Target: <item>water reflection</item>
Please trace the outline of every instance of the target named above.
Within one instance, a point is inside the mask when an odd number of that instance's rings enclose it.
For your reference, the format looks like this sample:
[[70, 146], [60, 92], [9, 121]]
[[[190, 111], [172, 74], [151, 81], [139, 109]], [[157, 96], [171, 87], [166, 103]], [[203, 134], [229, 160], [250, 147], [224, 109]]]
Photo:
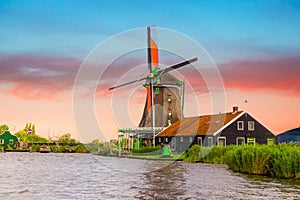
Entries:
[[0, 173], [0, 180], [1, 186], [0, 195], [0, 199], [18, 200], [49, 199], [122, 199], [233, 199], [300, 199], [300, 180], [286, 180], [257, 176], [251, 176], [232, 172], [224, 165], [216, 165], [197, 163], [172, 162], [143, 160], [94, 156], [89, 154], [54, 154], [24, 153], [6, 153], [0, 155], [0, 168], [3, 173]]
[[186, 187], [185, 189], [186, 182], [184, 174], [187, 172], [180, 162], [174, 162], [167, 166], [154, 171], [146, 172], [141, 176], [142, 184], [141, 186], [137, 187], [139, 194], [134, 197], [141, 199], [175, 199], [181, 196], [186, 192]]

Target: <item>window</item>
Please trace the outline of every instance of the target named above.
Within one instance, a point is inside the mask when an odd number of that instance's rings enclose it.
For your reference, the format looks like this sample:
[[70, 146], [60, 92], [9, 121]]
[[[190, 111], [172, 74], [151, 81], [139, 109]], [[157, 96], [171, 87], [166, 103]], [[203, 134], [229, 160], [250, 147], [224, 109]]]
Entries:
[[254, 129], [254, 121], [248, 121], [248, 129], [249, 131], [253, 131]]
[[183, 142], [183, 137], [180, 137], [180, 142]]
[[213, 137], [208, 137], [208, 146], [213, 146]]
[[226, 146], [226, 137], [218, 137], [218, 146]]
[[238, 121], [237, 124], [237, 130], [244, 130], [244, 122], [242, 121]]
[[10, 139], [9, 142], [9, 144], [12, 144], [10, 145], [14, 144], [14, 140], [12, 139]]
[[168, 126], [172, 125], [171, 124], [171, 120], [168, 120]]
[[274, 145], [274, 138], [268, 138], [267, 141], [267, 145]]
[[161, 138], [159, 136], [158, 141], [160, 144], [161, 142]]
[[247, 144], [250, 145], [255, 145], [255, 138], [247, 138]]
[[168, 95], [168, 101], [170, 104], [171, 100], [171, 95]]
[[172, 114], [171, 108], [168, 113], [169, 116], [173, 115]]
[[237, 137], [236, 140], [236, 145], [244, 145], [245, 143], [245, 138], [243, 137]]
[[4, 144], [4, 139], [0, 139], [0, 144]]
[[168, 138], [166, 136], [165, 141], [167, 144], [168, 142]]
[[197, 144], [201, 146], [202, 146], [202, 138], [201, 137], [197, 137]]
[[189, 137], [189, 142], [192, 143], [193, 141], [193, 137]]

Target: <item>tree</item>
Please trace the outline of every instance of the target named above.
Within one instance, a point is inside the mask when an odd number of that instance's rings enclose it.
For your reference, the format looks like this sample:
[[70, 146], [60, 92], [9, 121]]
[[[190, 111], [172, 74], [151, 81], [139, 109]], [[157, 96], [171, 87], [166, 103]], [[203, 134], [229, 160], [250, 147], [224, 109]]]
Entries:
[[14, 134], [16, 136], [20, 139], [20, 141], [25, 142], [27, 141], [27, 132], [25, 130], [21, 130]]
[[94, 139], [92, 142], [92, 144], [97, 145], [95, 144], [99, 144], [99, 139]]
[[4, 124], [0, 126], [0, 134], [1, 134], [5, 131], [9, 130], [9, 129], [8, 125]]
[[27, 123], [26, 122], [25, 128], [23, 130], [27, 132], [29, 128], [29, 124]]
[[32, 127], [32, 134], [35, 135], [35, 124], [33, 124]]
[[45, 138], [41, 137], [37, 135], [31, 134], [27, 134], [27, 132], [23, 130], [18, 131], [16, 134], [15, 132], [15, 136], [16, 136], [21, 140], [19, 141], [26, 142], [31, 142], [29, 143], [33, 142], [46, 143], [49, 141]]
[[67, 133], [59, 137], [58, 142], [61, 143], [65, 143], [69, 144], [72, 143], [76, 143], [77, 141], [75, 139], [71, 138], [71, 134], [69, 133]]

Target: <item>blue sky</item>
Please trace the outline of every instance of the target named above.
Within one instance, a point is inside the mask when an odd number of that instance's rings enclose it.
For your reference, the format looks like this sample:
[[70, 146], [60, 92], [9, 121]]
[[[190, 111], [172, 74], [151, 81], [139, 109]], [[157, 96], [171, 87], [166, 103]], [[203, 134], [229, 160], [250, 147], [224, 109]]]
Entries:
[[[95, 46], [115, 34], [135, 28], [141, 28], [153, 25], [178, 31], [192, 38], [204, 47], [218, 66], [222, 76], [227, 94], [227, 109], [231, 110], [231, 105], [241, 105], [247, 98], [249, 111], [275, 133], [279, 133], [299, 126], [300, 102], [300, 0], [294, 0], [199, 0], [179, 1], [172, 0], [162, 1], [126, 0], [112, 1], [88, 0], [0, 0], [0, 95], [6, 97], [1, 99], [2, 112], [7, 114], [0, 116], [0, 122], [8, 124], [12, 127], [23, 128], [26, 123], [31, 121], [36, 124], [39, 132], [47, 136], [49, 129], [75, 133], [75, 128], [72, 111], [72, 90], [77, 71], [83, 60]], [[199, 104], [205, 109], [209, 103], [209, 94], [205, 93], [199, 100]], [[109, 126], [107, 130], [113, 134], [116, 129], [111, 121], [106, 121]], [[142, 103], [136, 109], [137, 116], [143, 107]], [[198, 79], [193, 82], [199, 85]]]
[[0, 1], [0, 39], [1, 43], [0, 52], [9, 54], [32, 53], [51, 55], [62, 55], [83, 58], [96, 45], [110, 36], [125, 30], [153, 25], [160, 27], [173, 29], [191, 37], [204, 46], [216, 61], [223, 62], [236, 59], [271, 57], [282, 55], [294, 55], [300, 53], [300, 30], [299, 26], [300, 16], [300, 1], [229, 1], [149, 1], [134, 0], [126, 1], [91, 1], [65, 0], [61, 1], [55, 0], [50, 1], [26, 0]]

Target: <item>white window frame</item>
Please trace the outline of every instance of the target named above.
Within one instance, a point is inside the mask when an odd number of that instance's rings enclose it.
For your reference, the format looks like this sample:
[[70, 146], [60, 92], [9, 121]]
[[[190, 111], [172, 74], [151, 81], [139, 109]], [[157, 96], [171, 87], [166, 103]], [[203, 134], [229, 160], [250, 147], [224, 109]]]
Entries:
[[226, 137], [218, 137], [217, 140], [217, 145], [220, 146], [220, 145], [219, 139], [224, 139], [225, 141], [224, 145], [225, 143], [225, 148], [226, 146]]
[[193, 137], [189, 137], [189, 142], [192, 143], [193, 141]]
[[0, 144], [4, 144], [4, 139], [0, 139]]
[[207, 142], [208, 146], [213, 146], [213, 137], [208, 137], [208, 144]]
[[182, 144], [183, 140], [183, 136], [180, 137], [180, 141]]
[[236, 145], [239, 145], [238, 140], [241, 139], [243, 140], [243, 145], [245, 145], [245, 137], [237, 137], [236, 140]]
[[[244, 130], [244, 121], [238, 121], [237, 124], [237, 130]], [[242, 124], [242, 127], [240, 129], [239, 124]]]
[[202, 137], [197, 137], [197, 144], [201, 146], [202, 146]]
[[14, 142], [14, 140], [12, 139], [11, 140], [10, 138], [9, 143], [11, 146]]
[[[248, 121], [248, 130], [250, 131], [254, 131], [255, 127], [255, 125], [254, 121]], [[250, 124], [253, 124], [252, 128], [250, 130]]]

